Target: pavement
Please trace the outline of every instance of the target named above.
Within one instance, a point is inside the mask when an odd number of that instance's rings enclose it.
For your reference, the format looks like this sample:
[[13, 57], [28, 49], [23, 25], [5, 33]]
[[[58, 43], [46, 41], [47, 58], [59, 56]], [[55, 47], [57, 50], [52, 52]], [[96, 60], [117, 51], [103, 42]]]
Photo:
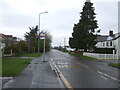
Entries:
[[35, 58], [31, 61], [31, 65], [30, 63], [26, 69], [25, 67], [25, 70], [20, 74], [22, 75], [20, 75], [8, 80], [7, 84], [5, 78], [3, 81], [3, 90], [5, 90], [11, 88], [30, 88], [28, 89], [37, 88], [65, 88], [62, 82], [59, 77], [57, 77], [56, 73], [52, 70], [51, 69], [50, 65], [48, 61], [49, 61], [49, 56], [48, 58], [47, 52], [46, 54], [41, 56], [42, 57]]

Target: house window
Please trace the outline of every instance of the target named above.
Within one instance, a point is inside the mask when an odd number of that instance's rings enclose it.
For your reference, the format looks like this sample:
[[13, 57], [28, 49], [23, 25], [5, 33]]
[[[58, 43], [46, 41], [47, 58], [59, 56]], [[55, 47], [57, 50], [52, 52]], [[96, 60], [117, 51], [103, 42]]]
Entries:
[[110, 46], [112, 46], [112, 41], [110, 41]]
[[107, 41], [106, 44], [107, 47], [109, 45]]
[[105, 43], [103, 43], [103, 48], [105, 45]]

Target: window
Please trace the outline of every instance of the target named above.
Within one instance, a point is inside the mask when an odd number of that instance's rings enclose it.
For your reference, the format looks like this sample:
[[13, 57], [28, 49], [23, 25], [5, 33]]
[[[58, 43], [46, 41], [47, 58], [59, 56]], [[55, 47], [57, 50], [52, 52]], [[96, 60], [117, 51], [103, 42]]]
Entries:
[[109, 45], [107, 41], [106, 44], [107, 47]]
[[105, 43], [103, 43], [103, 48], [105, 45]]
[[112, 46], [112, 41], [110, 41], [110, 46]]

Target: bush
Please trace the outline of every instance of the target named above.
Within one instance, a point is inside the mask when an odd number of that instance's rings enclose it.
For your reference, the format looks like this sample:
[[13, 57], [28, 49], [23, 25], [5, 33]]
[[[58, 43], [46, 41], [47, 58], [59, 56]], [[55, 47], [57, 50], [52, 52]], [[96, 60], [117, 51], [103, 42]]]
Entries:
[[10, 54], [11, 53], [11, 49], [12, 49], [11, 45], [7, 45], [6, 47], [5, 45], [4, 54]]
[[16, 54], [15, 55], [22, 53], [22, 51], [20, 47], [16, 45], [9, 45], [5, 47], [4, 53], [7, 54], [11, 54], [11, 50], [12, 50], [12, 54]]
[[21, 47], [21, 51], [24, 53], [27, 53], [28, 51], [28, 46], [26, 42], [24, 41], [20, 41], [20, 43], [19, 41], [17, 45], [20, 49]]

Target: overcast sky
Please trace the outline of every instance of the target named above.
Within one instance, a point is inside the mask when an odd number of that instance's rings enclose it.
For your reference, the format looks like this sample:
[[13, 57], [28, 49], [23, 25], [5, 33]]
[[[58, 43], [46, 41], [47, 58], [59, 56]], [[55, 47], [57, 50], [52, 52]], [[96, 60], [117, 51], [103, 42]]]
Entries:
[[[52, 45], [54, 46], [59, 45], [64, 45], [64, 38], [66, 38], [66, 42], [68, 46], [68, 42], [70, 36], [71, 38], [71, 34], [73, 31], [73, 27], [76, 22], [77, 24], [80, 18], [80, 14], [79, 14], [82, 10], [84, 4], [86, 0], [0, 0], [0, 33], [11, 35], [24, 39], [24, 34], [27, 32], [29, 32], [29, 28], [27, 27], [36, 27], [34, 26], [38, 25], [39, 19], [39, 13], [42, 12], [47, 11], [49, 12], [41, 15], [40, 24], [40, 28], [41, 30], [45, 30], [51, 33], [52, 37], [53, 37], [53, 41]], [[100, 30], [101, 28], [101, 34], [107, 35], [110, 29], [112, 29], [116, 34], [118, 31], [118, 1], [120, 0], [91, 0], [92, 4], [93, 2], [94, 4], [96, 16], [96, 20], [98, 20], [98, 25]]]

